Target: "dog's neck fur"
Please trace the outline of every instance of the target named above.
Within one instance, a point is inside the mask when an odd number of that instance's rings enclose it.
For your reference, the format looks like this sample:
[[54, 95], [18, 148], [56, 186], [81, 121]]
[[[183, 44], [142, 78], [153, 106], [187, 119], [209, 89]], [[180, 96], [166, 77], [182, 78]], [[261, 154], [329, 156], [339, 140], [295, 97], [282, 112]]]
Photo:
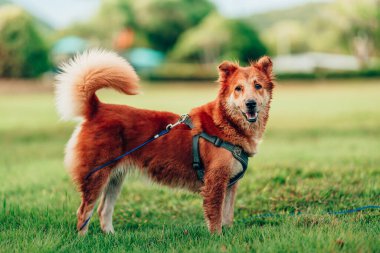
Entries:
[[215, 125], [218, 127], [225, 136], [225, 140], [237, 145], [241, 146], [248, 154], [253, 155], [257, 152], [258, 145], [261, 141], [267, 122], [269, 109], [269, 105], [262, 111], [261, 111], [257, 120], [255, 123], [250, 123], [242, 116], [241, 112], [233, 109], [228, 106], [226, 101], [218, 99], [215, 105], [215, 110], [219, 111], [219, 113], [214, 113], [213, 116]]

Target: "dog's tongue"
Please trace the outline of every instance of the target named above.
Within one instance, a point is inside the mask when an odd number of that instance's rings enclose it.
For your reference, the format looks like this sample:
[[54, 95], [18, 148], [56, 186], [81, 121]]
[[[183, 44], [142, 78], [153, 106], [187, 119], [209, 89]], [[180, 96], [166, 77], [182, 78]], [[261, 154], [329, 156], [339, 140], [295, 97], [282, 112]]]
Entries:
[[252, 120], [250, 119], [255, 119], [257, 117], [258, 113], [257, 112], [253, 113], [246, 112], [245, 115], [246, 113], [247, 119]]

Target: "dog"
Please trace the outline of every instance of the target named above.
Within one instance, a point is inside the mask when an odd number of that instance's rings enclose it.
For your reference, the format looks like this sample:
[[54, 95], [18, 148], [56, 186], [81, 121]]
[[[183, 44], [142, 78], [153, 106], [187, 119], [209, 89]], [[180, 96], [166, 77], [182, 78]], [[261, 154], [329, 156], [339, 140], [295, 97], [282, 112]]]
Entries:
[[79, 123], [66, 146], [64, 162], [79, 190], [82, 200], [77, 213], [77, 227], [79, 234], [85, 234], [88, 230], [88, 221], [99, 198], [98, 212], [102, 231], [106, 233], [114, 233], [112, 218], [115, 203], [121, 189], [124, 178], [128, 171], [135, 169], [146, 175], [155, 182], [172, 187], [181, 187], [201, 194], [203, 201], [204, 217], [210, 233], [221, 233], [223, 225], [231, 226], [233, 222], [235, 197], [238, 185], [227, 187], [230, 178], [242, 171], [242, 166], [228, 150], [217, 147], [203, 139], [199, 139], [199, 152], [205, 171], [203, 182], [199, 180], [192, 166], [192, 137], [202, 131], [240, 147], [250, 156], [254, 155], [261, 140], [268, 120], [274, 82], [271, 59], [265, 56], [243, 68], [237, 63], [225, 61], [218, 66], [220, 88], [215, 100], [191, 110], [189, 114], [194, 127], [190, 129], [184, 124], [172, 129], [170, 133], [158, 139], [114, 164], [95, 173], [86, 180], [86, 175], [94, 168], [139, 145], [165, 128], [168, 124], [176, 122], [180, 116], [174, 113], [140, 109], [129, 106], [102, 103], [96, 95], [96, 91], [103, 88], [111, 88], [128, 95], [139, 94], [139, 78], [130, 64], [115, 53], [97, 49], [85, 52], [62, 65], [61, 70], [56, 77], [56, 102], [58, 111], [64, 120], [79, 119]]

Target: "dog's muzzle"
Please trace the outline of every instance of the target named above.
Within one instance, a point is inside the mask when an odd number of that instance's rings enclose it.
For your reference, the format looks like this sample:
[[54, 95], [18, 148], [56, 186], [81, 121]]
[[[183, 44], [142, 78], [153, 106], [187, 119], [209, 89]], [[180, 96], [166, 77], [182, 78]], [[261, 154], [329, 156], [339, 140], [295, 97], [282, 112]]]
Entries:
[[252, 123], [257, 121], [258, 115], [259, 111], [258, 113], [257, 102], [254, 100], [248, 100], [245, 105], [246, 105], [246, 111], [241, 113], [246, 117], [247, 121], [251, 122]]

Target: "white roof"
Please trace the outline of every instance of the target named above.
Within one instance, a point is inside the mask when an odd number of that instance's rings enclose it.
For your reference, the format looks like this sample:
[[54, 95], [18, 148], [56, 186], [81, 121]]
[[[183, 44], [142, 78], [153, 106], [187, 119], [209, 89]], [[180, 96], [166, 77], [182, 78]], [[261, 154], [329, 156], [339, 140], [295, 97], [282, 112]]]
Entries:
[[292, 72], [311, 73], [318, 69], [341, 70], [358, 70], [360, 67], [359, 61], [353, 56], [349, 55], [345, 55], [324, 53], [312, 52], [307, 53], [288, 55], [279, 55], [273, 59], [275, 72], [280, 73]]

